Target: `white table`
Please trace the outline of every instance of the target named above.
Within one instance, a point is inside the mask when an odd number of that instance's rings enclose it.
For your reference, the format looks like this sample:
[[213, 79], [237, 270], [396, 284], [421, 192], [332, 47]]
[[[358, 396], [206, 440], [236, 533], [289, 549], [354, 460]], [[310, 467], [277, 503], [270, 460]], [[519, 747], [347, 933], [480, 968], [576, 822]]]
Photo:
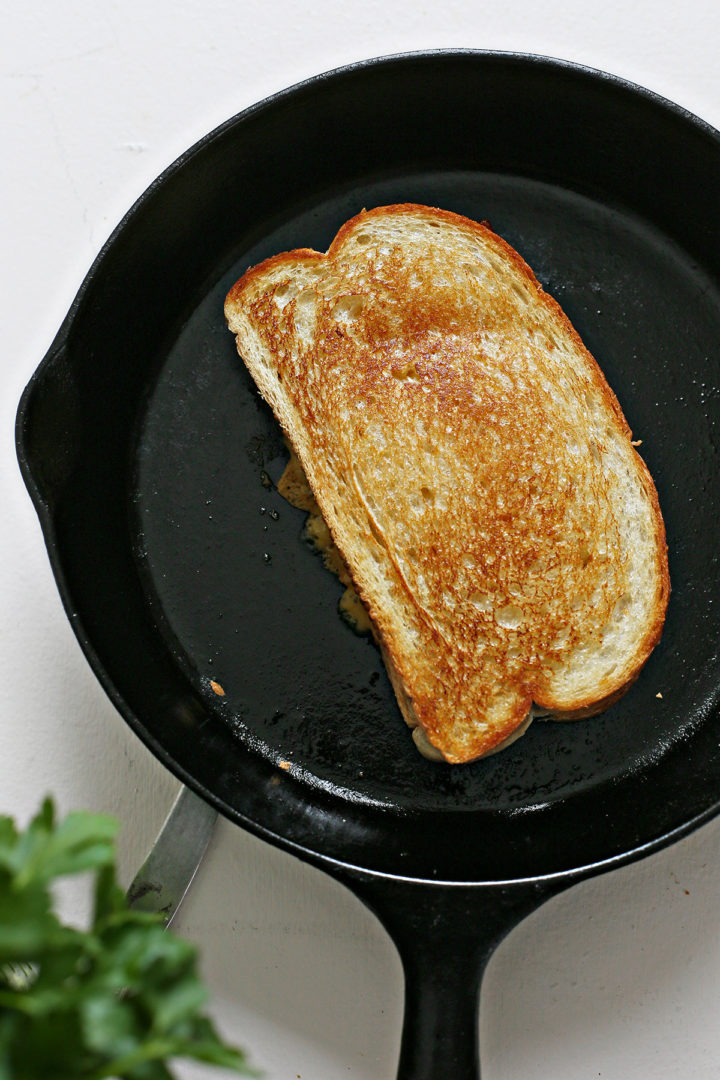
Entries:
[[[132, 735], [101, 691], [80, 652], [61, 608], [35, 516], [17, 470], [13, 440], [14, 414], [20, 392], [47, 348], [95, 254], [125, 210], [167, 164], [212, 127], [265, 95], [325, 69], [370, 56], [422, 48], [472, 46], [542, 53], [600, 67], [656, 90], [720, 127], [720, 6], [710, 0], [635, 0], [634, 4], [514, 0], [489, 5], [463, 0], [431, 5], [405, 0], [252, 5], [247, 0], [66, 2], [30, 0], [4, 17], [2, 43], [3, 158], [2, 411], [0, 570], [0, 810], [25, 821], [48, 791], [63, 809], [86, 807], [112, 812], [124, 822], [120, 846], [121, 875], [128, 881], [163, 819], [178, 785]], [[720, 825], [719, 821], [643, 862], [580, 885], [542, 908], [500, 945], [486, 975], [481, 1016], [485, 1080], [643, 1080], [708, 1079], [720, 1076]], [[389, 1080], [393, 1077], [403, 1005], [400, 963], [380, 926], [352, 895], [319, 872], [222, 821], [178, 924], [181, 932], [199, 944], [216, 1020], [225, 1034], [247, 1046], [269, 1080]], [[81, 919], [85, 894], [75, 886], [62, 893], [65, 913]], [[177, 1074], [185, 1078], [218, 1075], [212, 1070], [182, 1065]]]

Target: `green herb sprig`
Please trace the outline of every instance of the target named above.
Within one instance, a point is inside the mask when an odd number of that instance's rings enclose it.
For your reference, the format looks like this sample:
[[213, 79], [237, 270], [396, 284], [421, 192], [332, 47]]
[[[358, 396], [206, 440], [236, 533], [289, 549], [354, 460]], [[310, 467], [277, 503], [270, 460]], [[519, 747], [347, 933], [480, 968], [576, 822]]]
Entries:
[[[209, 996], [197, 973], [197, 955], [194, 946], [165, 930], [161, 916], [130, 910], [115, 875], [115, 839], [119, 823], [107, 816], [75, 811], [57, 823], [52, 801], [48, 799], [24, 832], [19, 831], [10, 817], [0, 817], [0, 1080], [172, 1080], [169, 1062], [174, 1058], [188, 1058], [254, 1076], [243, 1052], [224, 1044], [201, 1009]], [[88, 930], [63, 925], [53, 910], [51, 887], [55, 879], [92, 870], [94, 878], [94, 905]]]

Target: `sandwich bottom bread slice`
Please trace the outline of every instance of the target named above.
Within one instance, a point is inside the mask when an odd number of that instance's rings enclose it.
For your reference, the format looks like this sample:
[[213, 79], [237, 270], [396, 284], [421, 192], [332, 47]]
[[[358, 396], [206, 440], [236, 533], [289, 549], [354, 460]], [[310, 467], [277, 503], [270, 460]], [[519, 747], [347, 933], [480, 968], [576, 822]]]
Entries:
[[244, 362], [289, 439], [371, 622], [403, 715], [423, 753], [452, 762], [468, 762], [508, 744], [538, 713], [569, 719], [594, 714], [619, 698], [637, 676], [661, 634], [669, 592], [665, 532], [654, 483], [631, 441], [629, 426], [599, 367], [556, 302], [545, 293], [524, 260], [487, 226], [439, 209], [409, 204], [364, 211], [341, 228], [325, 255], [306, 248], [280, 254], [247, 271], [226, 297], [225, 314]]

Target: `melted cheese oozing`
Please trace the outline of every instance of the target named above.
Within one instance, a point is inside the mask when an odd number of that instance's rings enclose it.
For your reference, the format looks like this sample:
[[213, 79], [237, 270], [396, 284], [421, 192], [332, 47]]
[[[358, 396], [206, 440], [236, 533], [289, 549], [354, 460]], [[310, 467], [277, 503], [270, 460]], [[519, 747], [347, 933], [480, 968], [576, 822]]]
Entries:
[[362, 602], [354, 587], [343, 558], [335, 544], [310, 487], [299, 460], [290, 447], [290, 458], [284, 471], [277, 484], [277, 490], [291, 505], [308, 513], [304, 531], [304, 538], [321, 554], [325, 567], [336, 575], [345, 588], [338, 605], [341, 616], [357, 634], [373, 633], [372, 623]]

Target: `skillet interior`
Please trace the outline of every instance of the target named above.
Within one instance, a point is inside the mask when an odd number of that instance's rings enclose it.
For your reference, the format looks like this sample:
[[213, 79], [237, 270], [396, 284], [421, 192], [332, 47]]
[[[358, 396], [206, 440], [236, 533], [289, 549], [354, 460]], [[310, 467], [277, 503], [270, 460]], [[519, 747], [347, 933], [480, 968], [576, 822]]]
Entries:
[[[720, 507], [715, 473], [720, 405], [717, 352], [720, 341], [719, 235], [713, 208], [720, 193], [719, 137], [660, 101], [597, 73], [528, 58], [463, 53], [397, 58], [318, 79], [225, 126], [193, 151], [140, 201], [94, 267], [66, 328], [67, 344], [39, 373], [20, 410], [21, 456], [39, 507], [66, 604], [91, 661], [126, 717], [164, 762], [247, 826], [322, 858], [412, 877], [476, 881], [540, 875], [606, 860], [656, 840], [714, 809], [718, 790], [717, 710], [720, 609], [714, 529]], [[299, 539], [304, 517], [273, 490], [286, 457], [279, 431], [243, 369], [221, 315], [224, 293], [246, 266], [294, 245], [325, 249], [340, 224], [362, 207], [396, 201], [426, 202], [485, 219], [525, 256], [547, 290], [558, 298], [617, 392], [659, 489], [668, 535], [673, 592], [662, 642], [627, 697], [601, 717], [571, 725], [535, 724], [521, 741], [495, 758], [459, 769], [420, 760], [407, 736], [375, 646], [353, 634], [335, 614], [340, 587]], [[212, 693], [211, 678], [226, 688], [224, 699]]]

